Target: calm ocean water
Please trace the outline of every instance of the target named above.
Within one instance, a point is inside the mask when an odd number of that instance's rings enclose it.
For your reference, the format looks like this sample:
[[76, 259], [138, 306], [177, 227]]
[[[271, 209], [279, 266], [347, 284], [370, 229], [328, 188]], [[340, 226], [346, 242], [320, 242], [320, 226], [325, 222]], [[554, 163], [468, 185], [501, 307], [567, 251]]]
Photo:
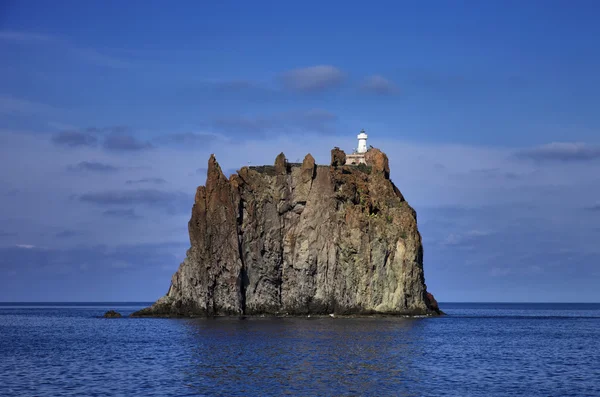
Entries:
[[439, 318], [331, 318], [105, 319], [99, 318], [106, 310], [114, 309], [126, 315], [148, 304], [0, 304], [0, 396], [98, 396], [287, 395], [512, 396], [600, 396], [600, 304], [440, 304], [449, 315]]

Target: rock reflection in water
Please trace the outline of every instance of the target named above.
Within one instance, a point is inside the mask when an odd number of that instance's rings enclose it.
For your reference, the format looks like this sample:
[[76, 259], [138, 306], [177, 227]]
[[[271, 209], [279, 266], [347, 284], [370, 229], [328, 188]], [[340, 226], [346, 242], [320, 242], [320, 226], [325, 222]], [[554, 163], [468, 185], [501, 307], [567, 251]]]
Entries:
[[194, 390], [203, 394], [244, 395], [262, 393], [313, 395], [325, 395], [336, 389], [336, 394], [371, 394], [375, 393], [411, 395], [408, 390], [414, 391], [414, 385], [420, 381], [422, 374], [414, 370], [414, 363], [422, 354], [414, 328], [419, 326], [420, 319], [390, 318], [346, 318], [342, 319], [316, 318], [312, 319], [294, 318], [253, 318], [244, 320], [224, 318], [183, 321], [187, 331], [196, 341], [194, 353], [184, 375], [187, 384]]
[[119, 396], [162, 397], [194, 395], [226, 396], [241, 395], [277, 395], [464, 396], [600, 396], [600, 351], [597, 347], [600, 336], [600, 304], [445, 304], [447, 316], [421, 319], [388, 318], [305, 318], [129, 319], [128, 314], [144, 306], [131, 307], [122, 304], [118, 308], [125, 318], [112, 320], [99, 318], [110, 308], [101, 304], [33, 307], [0, 305], [0, 396]]

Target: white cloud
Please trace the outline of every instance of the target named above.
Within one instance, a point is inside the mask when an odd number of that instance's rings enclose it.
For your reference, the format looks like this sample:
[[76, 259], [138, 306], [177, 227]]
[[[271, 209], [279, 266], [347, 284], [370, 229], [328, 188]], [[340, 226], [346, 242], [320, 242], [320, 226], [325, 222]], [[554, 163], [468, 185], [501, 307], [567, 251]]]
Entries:
[[[274, 136], [267, 140], [250, 140], [198, 147], [194, 150], [183, 147], [157, 145], [154, 151], [142, 151], [126, 156], [105, 151], [98, 147], [65, 148], [54, 145], [48, 139], [33, 135], [4, 133], [0, 156], [9, 167], [0, 167], [0, 179], [19, 194], [1, 197], [0, 216], [4, 227], [21, 235], [30, 235], [32, 230], [39, 233], [23, 246], [70, 246], [83, 243], [93, 236], [92, 244], [131, 244], [160, 242], [167, 235], [184, 242], [188, 241], [186, 225], [189, 219], [189, 212], [169, 214], [157, 207], [133, 201], [117, 208], [122, 216], [107, 216], [102, 213], [107, 209], [76, 199], [87, 192], [126, 191], [140, 187], [126, 182], [151, 178], [167, 181], [164, 185], [170, 191], [193, 195], [197, 186], [205, 183], [205, 174], [197, 175], [194, 170], [206, 168], [209, 155], [214, 152], [223, 170], [238, 169], [246, 165], [272, 164], [282, 150], [290, 161], [301, 159], [310, 152], [319, 164], [329, 164], [331, 147], [339, 146], [349, 152], [355, 144], [355, 135], [341, 136], [304, 134], [301, 139], [291, 135]], [[460, 245], [478, 247], [482, 239], [498, 249], [501, 243], [487, 237], [492, 233], [502, 233], [502, 227], [545, 218], [559, 237], [576, 224], [583, 233], [594, 225], [594, 217], [587, 210], [600, 196], [600, 184], [592, 182], [593, 175], [600, 175], [600, 165], [589, 164], [585, 167], [577, 163], [539, 165], [518, 160], [513, 156], [514, 150], [478, 146], [422, 144], [380, 138], [372, 133], [370, 143], [386, 152], [390, 158], [391, 178], [418, 213], [420, 226], [425, 232], [426, 250], [433, 248], [432, 242], [448, 247]], [[487, 212], [485, 217], [473, 218], [457, 212], [442, 229], [432, 215], [432, 209], [441, 207], [474, 208], [509, 208], [506, 213]], [[119, 172], [75, 173], [66, 171], [68, 165], [76, 164], [87, 159], [119, 168]], [[76, 239], [56, 239], [56, 231], [67, 230], [93, 231]], [[519, 178], [496, 178], [506, 172], [520, 174]], [[491, 173], [472, 170], [499, 170]], [[136, 216], [123, 216], [126, 212]], [[525, 205], [534, 206], [529, 211]], [[579, 207], [581, 217], [575, 212]]]
[[582, 142], [553, 142], [533, 148], [520, 151], [516, 154], [519, 157], [539, 161], [552, 161], [571, 162], [575, 161], [579, 162], [584, 161], [596, 160], [600, 159], [600, 146], [587, 144]]
[[380, 95], [392, 95], [400, 92], [396, 84], [380, 75], [372, 75], [365, 78], [361, 85], [361, 89], [366, 92], [368, 92]]
[[469, 230], [469, 231], [457, 233], [452, 233], [447, 236], [442, 242], [443, 245], [452, 246], [468, 245], [472, 245], [476, 244], [478, 238], [479, 238], [491, 235], [493, 233], [490, 231], [474, 230]]
[[[600, 196], [600, 165], [593, 162], [540, 163], [523, 161], [514, 156], [515, 149], [478, 146], [414, 143], [370, 134], [370, 143], [386, 152], [390, 160], [391, 178], [417, 212], [424, 243], [427, 283], [431, 289], [448, 291], [455, 284], [457, 297], [468, 287], [469, 279], [452, 279], [458, 274], [477, 273], [478, 285], [489, 287], [498, 276], [512, 282], [525, 274], [545, 274], [563, 262], [573, 267], [584, 260], [593, 263], [599, 252], [593, 241], [598, 232], [596, 212], [589, 211]], [[182, 244], [163, 263], [167, 270], [176, 268], [189, 242], [187, 227], [191, 206], [183, 213], [169, 213], [146, 202], [152, 195], [136, 197], [136, 190], [153, 186], [130, 184], [126, 182], [155, 178], [168, 183], [157, 186], [170, 191], [193, 195], [197, 186], [205, 183], [205, 171], [197, 175], [194, 170], [206, 168], [209, 156], [214, 152], [223, 170], [238, 169], [246, 165], [272, 164], [282, 150], [290, 161], [301, 160], [309, 151], [319, 164], [329, 164], [331, 147], [340, 146], [349, 153], [356, 143], [354, 134], [340, 136], [306, 133], [299, 139], [294, 135], [276, 135], [267, 140], [217, 141], [210, 146], [199, 145], [193, 150], [180, 146], [157, 144], [154, 150], [125, 155], [108, 152], [99, 147], [66, 147], [53, 145], [48, 136], [1, 133], [0, 158], [10, 167], [0, 167], [0, 198], [0, 222], [15, 235], [4, 242], [5, 247], [20, 248], [22, 254], [35, 254], [42, 247], [76, 251], [81, 245], [114, 247], [123, 244], [158, 244], [167, 237]], [[114, 217], [104, 215], [105, 207], [76, 199], [86, 192], [131, 192], [133, 199], [115, 205]], [[118, 168], [119, 172], [72, 173], [66, 170], [67, 165], [91, 160]], [[105, 260], [105, 266], [138, 266], [137, 259], [124, 255], [120, 264], [111, 256]], [[83, 232], [76, 238], [57, 238], [57, 231], [74, 230]], [[79, 271], [87, 270], [78, 259], [72, 266]], [[569, 247], [576, 255], [557, 252], [562, 247]], [[16, 240], [17, 236], [27, 236], [27, 240], [15, 247]], [[11, 195], [1, 195], [1, 189], [18, 192]], [[507, 173], [514, 173], [517, 178], [501, 177]]]
[[344, 74], [339, 68], [329, 65], [318, 65], [316, 66], [295, 69], [285, 72], [282, 76], [282, 81], [284, 88], [294, 91], [303, 92], [318, 92], [330, 89], [340, 85], [344, 79]]

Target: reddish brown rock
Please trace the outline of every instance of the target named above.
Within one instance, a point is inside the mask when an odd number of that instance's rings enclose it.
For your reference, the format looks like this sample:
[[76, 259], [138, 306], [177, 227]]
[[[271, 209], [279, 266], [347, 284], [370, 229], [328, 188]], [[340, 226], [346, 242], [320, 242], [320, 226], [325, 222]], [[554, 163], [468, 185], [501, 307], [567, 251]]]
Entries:
[[335, 148], [331, 150], [331, 166], [336, 167], [345, 165], [346, 161], [346, 155], [344, 151], [337, 147], [335, 147]]
[[433, 310], [439, 314], [440, 313], [441, 313], [438, 303], [432, 293], [427, 292], [426, 295], [428, 306]]
[[384, 178], [389, 178], [390, 171], [388, 158], [386, 154], [376, 148], [370, 148], [365, 155], [365, 159], [368, 165], [372, 167], [372, 171], [375, 173], [381, 173], [386, 177]]
[[152, 306], [133, 315], [138, 316], [177, 316], [247, 314], [374, 314], [440, 314], [436, 301], [426, 290], [423, 268], [423, 249], [414, 211], [407, 203], [398, 189], [390, 180], [387, 156], [375, 148], [367, 153], [371, 170], [354, 166], [345, 166], [345, 153], [337, 148], [332, 151], [332, 166], [316, 166], [313, 156], [307, 155], [301, 165], [288, 164], [283, 153], [278, 156], [274, 166], [244, 167], [227, 180], [213, 155], [209, 158], [206, 187], [198, 187], [189, 225], [190, 248], [185, 259], [173, 277], [167, 294]]

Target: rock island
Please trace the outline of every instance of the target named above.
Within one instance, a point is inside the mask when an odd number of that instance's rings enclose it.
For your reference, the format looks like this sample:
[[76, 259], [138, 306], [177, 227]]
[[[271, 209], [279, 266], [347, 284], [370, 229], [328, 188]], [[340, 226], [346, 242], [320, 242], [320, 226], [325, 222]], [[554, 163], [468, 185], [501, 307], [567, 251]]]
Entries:
[[278, 155], [273, 166], [247, 166], [226, 179], [214, 155], [209, 158], [206, 185], [198, 187], [188, 227], [191, 246], [185, 259], [173, 276], [167, 294], [150, 307], [137, 311], [133, 316], [170, 316], [356, 314], [433, 315], [440, 313], [437, 303], [426, 287], [423, 268], [423, 248], [415, 211], [390, 179], [390, 171], [386, 154], [375, 148], [366, 148], [367, 134], [360, 131], [358, 148], [348, 155], [338, 148], [332, 149], [330, 165], [317, 165], [311, 155], [307, 154], [302, 163], [289, 163], [283, 153]]

